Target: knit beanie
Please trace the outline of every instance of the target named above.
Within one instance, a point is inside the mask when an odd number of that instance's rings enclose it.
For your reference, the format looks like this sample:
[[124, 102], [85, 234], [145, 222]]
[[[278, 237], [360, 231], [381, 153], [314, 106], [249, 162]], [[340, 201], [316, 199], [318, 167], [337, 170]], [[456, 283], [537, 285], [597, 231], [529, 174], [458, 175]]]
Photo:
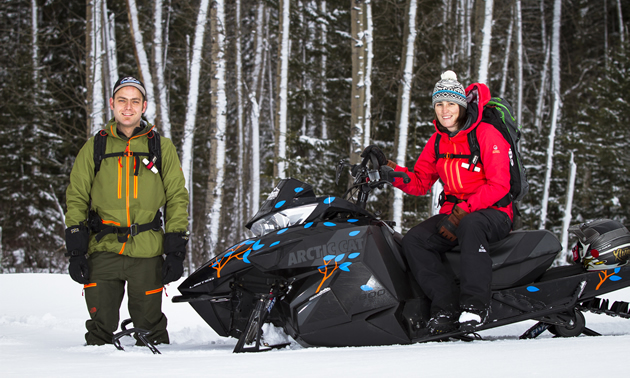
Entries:
[[441, 74], [441, 80], [436, 83], [432, 97], [432, 104], [434, 108], [436, 103], [443, 101], [453, 102], [466, 108], [467, 106], [466, 96], [464, 88], [457, 80], [457, 76], [454, 71], [448, 70]]

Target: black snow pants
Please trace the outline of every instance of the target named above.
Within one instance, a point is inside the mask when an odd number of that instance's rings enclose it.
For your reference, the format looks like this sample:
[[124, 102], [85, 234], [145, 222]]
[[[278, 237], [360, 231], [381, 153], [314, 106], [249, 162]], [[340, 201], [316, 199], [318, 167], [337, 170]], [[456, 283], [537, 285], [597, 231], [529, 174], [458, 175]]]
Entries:
[[[456, 313], [459, 309], [458, 303], [461, 307], [486, 308], [490, 305], [492, 272], [492, 262], [488, 252], [489, 244], [505, 238], [510, 232], [512, 224], [507, 214], [497, 209], [485, 209], [469, 214], [462, 219], [456, 231], [457, 241], [450, 241], [438, 234], [437, 225], [447, 214], [440, 214], [430, 218], [409, 230], [403, 240], [403, 251], [418, 283], [431, 302], [431, 314], [433, 315], [442, 310]], [[452, 249], [459, 243], [461, 251], [459, 299], [457, 295], [457, 290], [452, 272], [443, 263], [444, 253]]]

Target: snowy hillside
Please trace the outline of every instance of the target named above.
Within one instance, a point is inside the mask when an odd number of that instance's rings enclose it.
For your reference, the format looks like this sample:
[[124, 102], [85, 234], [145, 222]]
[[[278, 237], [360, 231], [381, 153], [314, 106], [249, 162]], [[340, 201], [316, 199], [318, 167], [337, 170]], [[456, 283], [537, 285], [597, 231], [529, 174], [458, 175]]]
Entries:
[[[602, 333], [602, 337], [581, 337], [570, 339], [553, 338], [546, 332], [536, 340], [517, 340], [534, 322], [527, 322], [483, 332], [484, 341], [435, 343], [400, 346], [349, 348], [303, 348], [296, 344], [287, 349], [254, 354], [232, 354], [236, 340], [218, 337], [187, 304], [172, 304], [170, 298], [179, 294], [174, 283], [167, 288], [164, 310], [169, 320], [169, 328], [172, 344], [158, 346], [163, 355], [152, 355], [147, 348], [133, 347], [127, 337], [126, 351], [118, 351], [112, 346], [84, 347], [84, 323], [88, 316], [80, 286], [65, 275], [27, 274], [1, 274], [0, 282], [0, 377], [110, 377], [114, 376], [153, 377], [271, 377], [380, 377], [387, 376], [420, 377], [544, 377], [619, 376], [628, 374], [627, 358], [630, 345], [630, 320], [586, 313], [587, 327]], [[612, 300], [630, 301], [630, 288], [609, 295]], [[128, 318], [125, 308], [120, 319]]]

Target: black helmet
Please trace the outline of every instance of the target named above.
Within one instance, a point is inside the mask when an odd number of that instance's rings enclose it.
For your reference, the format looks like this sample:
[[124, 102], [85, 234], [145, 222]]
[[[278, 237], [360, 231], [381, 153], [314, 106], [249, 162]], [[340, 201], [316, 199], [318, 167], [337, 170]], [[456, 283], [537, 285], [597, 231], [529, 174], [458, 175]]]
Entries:
[[617, 221], [605, 219], [598, 219], [592, 221], [569, 227], [568, 231], [574, 234], [578, 237], [578, 242], [573, 250], [574, 258], [576, 262], [582, 262], [588, 271], [612, 269], [625, 265], [629, 262], [630, 256], [630, 233], [627, 228]]

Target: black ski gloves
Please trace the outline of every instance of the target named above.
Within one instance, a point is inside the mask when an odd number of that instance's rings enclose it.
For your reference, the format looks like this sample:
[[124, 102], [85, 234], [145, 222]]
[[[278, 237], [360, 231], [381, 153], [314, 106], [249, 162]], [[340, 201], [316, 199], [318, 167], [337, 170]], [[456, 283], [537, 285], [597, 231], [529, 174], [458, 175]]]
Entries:
[[451, 241], [457, 240], [457, 236], [455, 234], [457, 228], [462, 218], [468, 214], [468, 213], [459, 206], [455, 205], [453, 208], [452, 213], [446, 217], [445, 217], [437, 224], [437, 228], [440, 235], [447, 239]]
[[86, 256], [89, 242], [89, 230], [84, 224], [68, 227], [65, 231], [67, 252], [65, 255], [69, 257], [70, 264], [68, 270], [72, 279], [78, 283], [83, 284], [89, 284], [89, 269]]
[[176, 233], [166, 233], [164, 236], [164, 252], [166, 256], [162, 269], [162, 284], [165, 285], [178, 279], [183, 275], [183, 263], [186, 253], [186, 245], [189, 239], [188, 232], [178, 232]]
[[89, 269], [87, 259], [85, 254], [81, 255], [75, 256], [70, 257], [69, 273], [71, 277], [75, 282], [86, 285], [90, 283], [89, 278]]
[[376, 158], [380, 166], [389, 166], [394, 169], [398, 166], [396, 163], [390, 160], [388, 160], [384, 153], [380, 149], [380, 148], [375, 145], [369, 145], [363, 151], [360, 156], [364, 158], [365, 157], [370, 155], [368, 154], [373, 154]]
[[368, 145], [361, 154], [360, 157], [365, 157], [369, 155], [370, 153], [374, 155], [377, 159], [377, 160], [380, 166], [388, 164], [388, 160], [384, 153], [380, 150], [380, 148], [375, 145]]

